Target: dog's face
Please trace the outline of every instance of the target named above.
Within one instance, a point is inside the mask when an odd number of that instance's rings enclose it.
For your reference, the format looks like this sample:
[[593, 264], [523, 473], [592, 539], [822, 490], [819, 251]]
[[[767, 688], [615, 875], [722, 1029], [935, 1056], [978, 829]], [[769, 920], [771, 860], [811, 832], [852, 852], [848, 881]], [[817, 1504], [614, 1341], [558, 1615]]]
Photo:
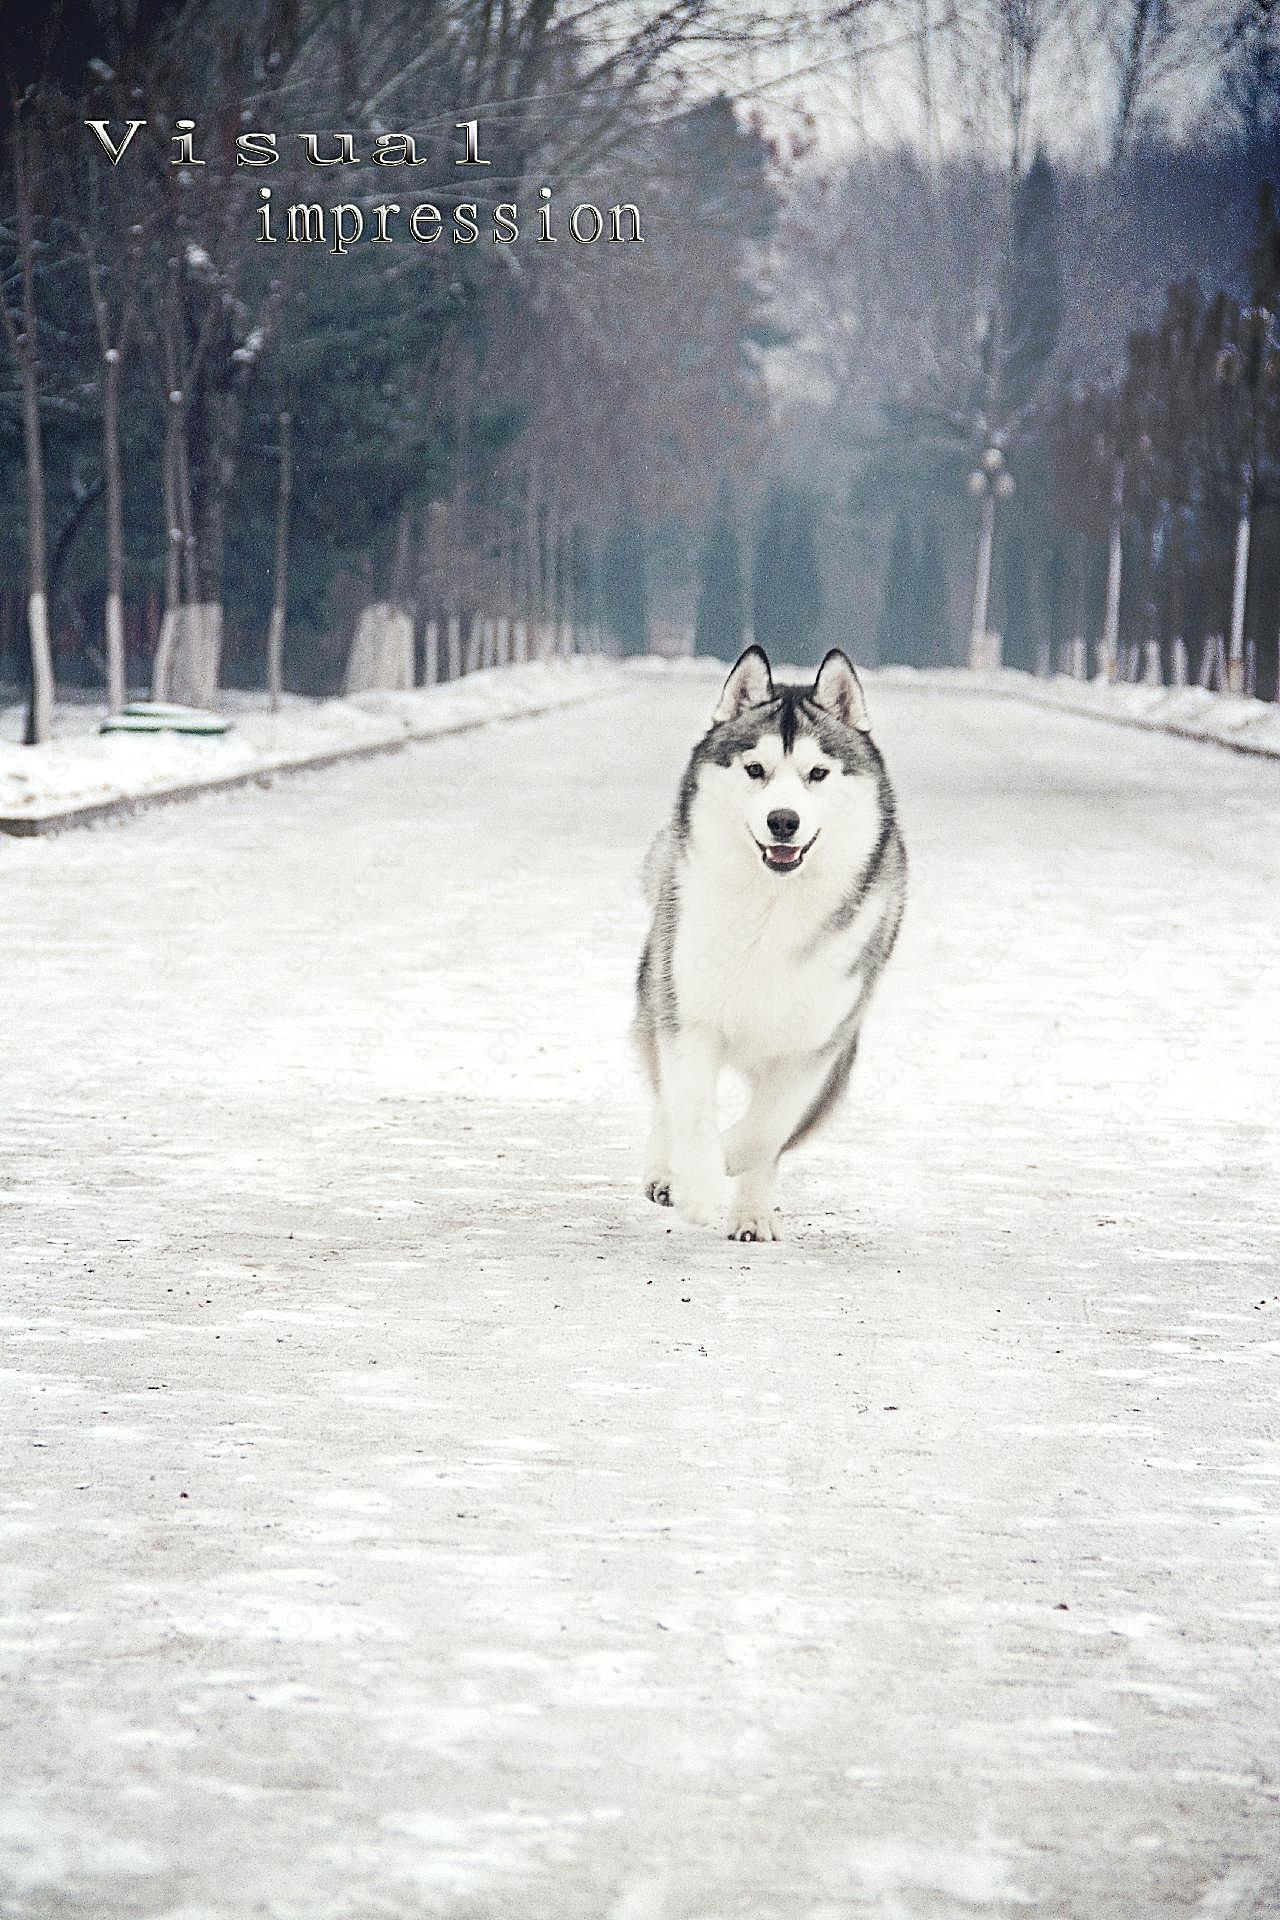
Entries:
[[883, 764], [869, 736], [869, 721], [862, 689], [850, 661], [836, 649], [827, 655], [811, 687], [775, 686], [767, 657], [758, 646], [743, 653], [727, 679], [709, 731], [695, 751], [681, 798], [681, 825], [694, 831], [707, 850], [735, 863], [744, 858], [781, 877], [837, 861], [842, 872], [861, 849], [878, 816]]

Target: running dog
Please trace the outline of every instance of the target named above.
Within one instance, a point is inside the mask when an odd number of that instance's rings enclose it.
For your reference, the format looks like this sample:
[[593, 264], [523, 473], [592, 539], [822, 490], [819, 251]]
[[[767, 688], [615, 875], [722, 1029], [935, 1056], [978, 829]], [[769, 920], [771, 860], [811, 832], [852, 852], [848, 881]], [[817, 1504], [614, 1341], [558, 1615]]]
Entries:
[[[775, 684], [765, 651], [754, 645], [743, 653], [726, 680], [710, 727], [689, 756], [671, 823], [658, 834], [645, 863], [645, 890], [653, 915], [638, 973], [634, 1037], [655, 1101], [643, 1180], [648, 1197], [702, 1226], [726, 1219], [731, 1240], [771, 1241], [780, 1237], [774, 1195], [779, 1159], [825, 1120], [846, 1091], [868, 1002], [897, 936], [905, 899], [906, 857], [884, 761], [873, 742], [862, 688], [851, 662], [838, 649], [828, 653], [811, 685]], [[717, 1082], [724, 1066], [738, 1070], [751, 1088], [744, 1117], [722, 1134], [717, 1115]]]

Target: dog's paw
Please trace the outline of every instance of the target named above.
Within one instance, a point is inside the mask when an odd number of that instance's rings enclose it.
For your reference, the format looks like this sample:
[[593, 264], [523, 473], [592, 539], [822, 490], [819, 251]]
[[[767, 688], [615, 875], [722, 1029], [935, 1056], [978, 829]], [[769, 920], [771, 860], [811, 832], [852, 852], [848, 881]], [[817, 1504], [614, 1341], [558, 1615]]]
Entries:
[[780, 1219], [776, 1210], [748, 1209], [732, 1215], [729, 1224], [728, 1239], [741, 1242], [776, 1242], [782, 1238]]
[[673, 1182], [670, 1198], [683, 1218], [693, 1226], [708, 1226], [714, 1224], [723, 1217], [725, 1204], [724, 1182], [716, 1180]]
[[644, 1190], [647, 1198], [656, 1204], [669, 1208], [672, 1204], [670, 1184], [669, 1180], [664, 1178], [646, 1180]]

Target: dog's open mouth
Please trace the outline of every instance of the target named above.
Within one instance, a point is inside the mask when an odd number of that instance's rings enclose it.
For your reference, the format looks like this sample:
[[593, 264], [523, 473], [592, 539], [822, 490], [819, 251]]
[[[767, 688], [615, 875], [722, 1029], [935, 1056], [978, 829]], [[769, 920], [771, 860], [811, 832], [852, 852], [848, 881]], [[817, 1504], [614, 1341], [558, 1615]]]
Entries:
[[761, 853], [764, 864], [771, 870], [777, 872], [788, 872], [798, 869], [818, 836], [816, 832], [808, 843], [756, 843]]

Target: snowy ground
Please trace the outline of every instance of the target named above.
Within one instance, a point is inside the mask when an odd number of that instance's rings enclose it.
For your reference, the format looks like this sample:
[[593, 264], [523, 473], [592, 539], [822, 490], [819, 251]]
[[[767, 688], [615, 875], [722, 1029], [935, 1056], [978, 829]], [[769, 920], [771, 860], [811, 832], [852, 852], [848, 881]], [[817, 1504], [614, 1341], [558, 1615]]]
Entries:
[[56, 713], [54, 738], [36, 749], [21, 746], [26, 710], [20, 705], [0, 709], [0, 816], [55, 818], [85, 806], [266, 775], [337, 754], [365, 751], [538, 711], [592, 696], [618, 668], [594, 657], [521, 664], [473, 674], [460, 681], [407, 692], [373, 692], [323, 702], [288, 695], [278, 713], [270, 712], [263, 694], [224, 693], [219, 707], [234, 723], [228, 734], [205, 738], [169, 733], [150, 735], [98, 733], [106, 708], [91, 702], [61, 704]]
[[910, 917], [871, 1025], [852, 1106], [784, 1180], [792, 1236], [777, 1249], [729, 1245], [645, 1204], [636, 1188], [643, 1116], [623, 1037], [642, 916], [633, 875], [709, 697], [697, 675], [647, 673], [591, 704], [49, 842], [0, 842], [4, 1257], [0, 1282], [0, 1915], [9, 1920], [950, 1920], [976, 1913], [1062, 1920], [1240, 1920], [1280, 1914], [1280, 1409], [1276, 1128], [1280, 1081], [1280, 772], [1272, 765], [1029, 707], [903, 684], [874, 694], [914, 862]]

